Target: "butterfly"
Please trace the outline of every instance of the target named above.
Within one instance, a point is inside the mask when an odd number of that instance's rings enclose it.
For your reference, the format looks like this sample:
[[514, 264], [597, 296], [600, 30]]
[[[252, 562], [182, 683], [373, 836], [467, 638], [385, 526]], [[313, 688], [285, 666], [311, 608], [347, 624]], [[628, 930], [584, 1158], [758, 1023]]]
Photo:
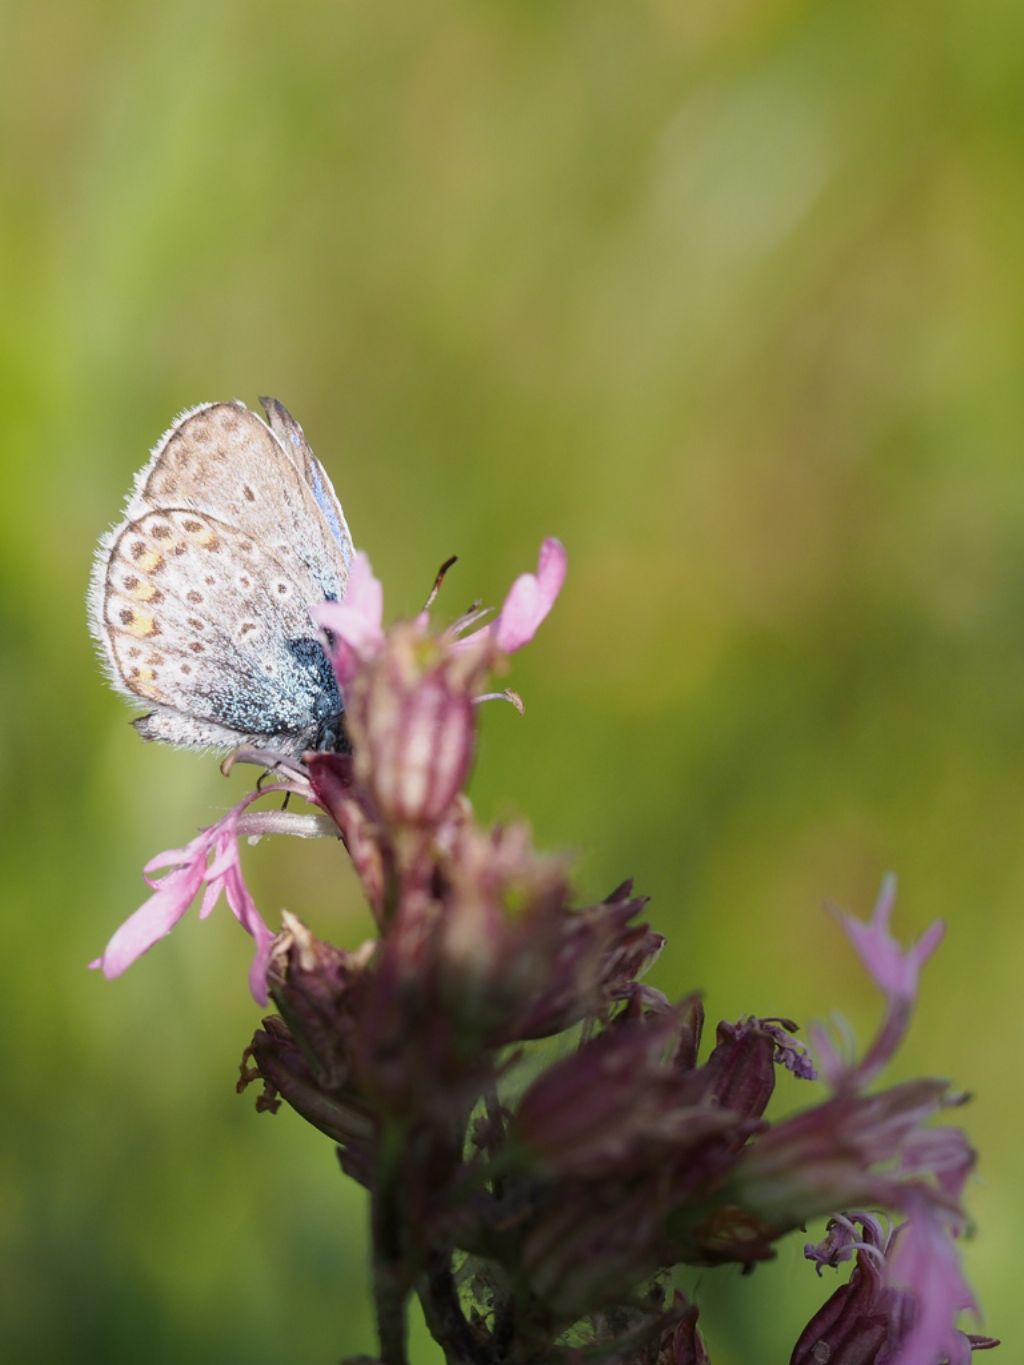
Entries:
[[183, 747], [226, 751], [247, 743], [287, 755], [344, 747], [343, 698], [308, 609], [323, 601], [344, 599], [354, 545], [334, 489], [296, 421], [278, 400], [262, 397], [266, 422], [239, 401], [202, 404], [183, 413], [156, 445], [127, 498], [123, 520], [99, 540], [88, 597], [90, 628], [112, 685], [132, 701], [152, 708], [132, 722], [144, 737]]

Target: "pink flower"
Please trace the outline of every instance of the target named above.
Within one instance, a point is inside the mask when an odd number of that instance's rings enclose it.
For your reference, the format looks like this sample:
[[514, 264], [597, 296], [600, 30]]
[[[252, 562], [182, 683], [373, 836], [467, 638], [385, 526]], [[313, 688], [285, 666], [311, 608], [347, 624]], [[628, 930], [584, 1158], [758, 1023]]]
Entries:
[[890, 932], [889, 927], [896, 894], [896, 879], [890, 875], [885, 878], [870, 921], [865, 923], [847, 914], [839, 914], [840, 921], [869, 973], [893, 1004], [898, 1001], [913, 1002], [916, 997], [920, 967], [927, 961], [943, 937], [945, 927], [942, 921], [934, 921], [916, 943], [904, 950]]
[[968, 1309], [977, 1312], [977, 1303], [963, 1275], [958, 1255], [947, 1223], [922, 1200], [921, 1207], [893, 1235], [887, 1254], [887, 1281], [897, 1292], [909, 1294], [915, 1307], [911, 1317], [912, 1326], [896, 1359], [899, 1365], [934, 1365], [935, 1360], [944, 1359], [955, 1365], [969, 1360], [972, 1345], [956, 1325], [960, 1310]]
[[118, 976], [172, 930], [190, 907], [201, 888], [205, 888], [198, 917], [207, 918], [223, 892], [236, 919], [255, 941], [256, 951], [249, 975], [250, 991], [260, 1005], [267, 1003], [266, 970], [269, 951], [274, 935], [261, 917], [242, 876], [237, 839], [239, 821], [246, 809], [263, 793], [254, 790], [216, 824], [204, 830], [184, 848], [166, 851], [152, 859], [144, 868], [146, 875], [164, 866], [173, 869], [158, 879], [146, 878], [155, 893], [116, 930], [101, 956], [89, 964], [91, 968], [101, 968], [108, 980]]
[[861, 1062], [856, 1064], [844, 1058], [820, 1024], [811, 1027], [810, 1033], [821, 1073], [833, 1088], [863, 1089], [891, 1058], [905, 1036], [915, 1004], [920, 970], [942, 939], [945, 929], [943, 921], [935, 921], [914, 944], [905, 950], [892, 935], [889, 926], [895, 901], [896, 881], [891, 875], [885, 878], [870, 921], [866, 923], [840, 911], [838, 918], [870, 975], [886, 996], [886, 1013], [878, 1033]]
[[[561, 590], [566, 573], [567, 559], [563, 545], [551, 536], [542, 543], [536, 573], [522, 574], [514, 581], [495, 620], [466, 636], [459, 632], [476, 623], [484, 613], [475, 610], [453, 627], [448, 636], [457, 650], [487, 642], [503, 654], [512, 653], [529, 643], [551, 610]], [[384, 643], [382, 620], [383, 593], [380, 581], [374, 576], [367, 556], [361, 551], [355, 556], [344, 601], [322, 603], [311, 609], [312, 618], [327, 634], [327, 650], [342, 690], [353, 681], [360, 667], [376, 658]], [[425, 610], [414, 622], [421, 633], [426, 633], [427, 617]]]

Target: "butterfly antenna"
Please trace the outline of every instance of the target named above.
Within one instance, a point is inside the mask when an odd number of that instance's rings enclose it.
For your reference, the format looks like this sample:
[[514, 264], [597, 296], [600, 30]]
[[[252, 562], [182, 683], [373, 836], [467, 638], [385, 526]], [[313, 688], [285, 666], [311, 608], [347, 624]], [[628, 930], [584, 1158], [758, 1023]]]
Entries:
[[424, 604], [423, 611], [428, 610], [436, 599], [448, 571], [456, 563], [458, 558], [456, 555], [452, 555], [440, 566], [429, 594]]

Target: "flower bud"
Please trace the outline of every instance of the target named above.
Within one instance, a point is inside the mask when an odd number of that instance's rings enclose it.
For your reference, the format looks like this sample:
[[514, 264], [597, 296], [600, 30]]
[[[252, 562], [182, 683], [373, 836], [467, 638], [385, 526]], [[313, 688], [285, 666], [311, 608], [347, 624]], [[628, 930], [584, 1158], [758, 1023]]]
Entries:
[[331, 1094], [313, 1074], [302, 1051], [281, 1019], [271, 1016], [264, 1021], [264, 1028], [256, 1032], [244, 1055], [237, 1089], [240, 1093], [256, 1080], [263, 1080], [264, 1089], [256, 1104], [257, 1110], [276, 1112], [282, 1098], [303, 1118], [341, 1146], [345, 1155], [352, 1154], [353, 1159], [345, 1168], [368, 1167], [369, 1163], [361, 1154], [369, 1152], [374, 1138], [375, 1124], [365, 1109], [340, 1094]]
[[680, 1315], [678, 1320], [662, 1335], [656, 1365], [711, 1365], [702, 1336], [697, 1327], [699, 1311], [695, 1304], [691, 1304], [678, 1289], [675, 1293], [673, 1311]]
[[448, 651], [425, 639], [412, 625], [394, 628], [379, 656], [358, 676], [349, 699], [348, 726], [353, 741], [356, 776], [371, 794], [379, 814], [393, 827], [436, 827], [455, 800], [469, 772], [473, 754], [475, 727], [473, 696], [480, 665], [474, 655]]
[[353, 1030], [353, 994], [374, 944], [368, 943], [355, 954], [319, 940], [295, 916], [283, 911], [284, 930], [277, 937], [272, 948], [267, 973], [268, 988], [291, 1033], [304, 1052], [313, 1074], [326, 1089], [334, 1090], [345, 1083], [351, 1072], [351, 1045]]

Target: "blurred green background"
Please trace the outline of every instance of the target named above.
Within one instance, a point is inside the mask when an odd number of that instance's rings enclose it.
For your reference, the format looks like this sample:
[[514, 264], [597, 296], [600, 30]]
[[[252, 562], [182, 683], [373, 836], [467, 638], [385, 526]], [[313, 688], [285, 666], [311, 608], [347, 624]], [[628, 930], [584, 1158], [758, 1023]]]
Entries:
[[[363, 1201], [338, 1175], [330, 1146], [290, 1115], [260, 1116], [232, 1091], [238, 1058], [259, 1016], [245, 990], [249, 948], [225, 914], [185, 925], [115, 985], [83, 968], [144, 893], [141, 864], [218, 815], [247, 777], [222, 780], [214, 760], [142, 745], [94, 665], [82, 609], [91, 553], [152, 444], [180, 409], [206, 399], [277, 394], [294, 410], [335, 480], [354, 532], [384, 580], [391, 614], [413, 610], [445, 554], [462, 557], [445, 593], [452, 614], [478, 595], [495, 602], [549, 532], [568, 544], [571, 574], [556, 614], [510, 676], [529, 709], [488, 709], [473, 791], [483, 815], [528, 812], [542, 845], [578, 850], [581, 898], [634, 874], [670, 944], [652, 979], [672, 995], [702, 985], [712, 1017], [785, 1012], [804, 1022], [840, 1008], [865, 1040], [880, 1004], [823, 904], [829, 897], [866, 914], [885, 869], [901, 876], [900, 932], [949, 919], [908, 1044], [890, 1075], [945, 1074], [977, 1094], [965, 1120], [983, 1156], [969, 1199], [980, 1230], [965, 1255], [988, 1322], [1018, 1358], [1024, 1320], [1017, 1270], [1024, 1203], [1020, 1158], [1024, 742], [1024, 264], [1024, 11], [1010, 0], [630, 0], [438, 0], [435, 4], [56, 1], [5, 5], [0, 316], [5, 1004], [0, 1353], [9, 1361], [326, 1362], [373, 1345], [366, 1290]], [[794, 1240], [777, 1261], [743, 1281], [729, 1269], [695, 1276], [715, 1365], [783, 1362], [824, 1293]], [[269, 919], [285, 906], [351, 944], [370, 928], [337, 848], [277, 841], [246, 854], [251, 883]], [[416, 1362], [437, 1359], [417, 1328]]]

